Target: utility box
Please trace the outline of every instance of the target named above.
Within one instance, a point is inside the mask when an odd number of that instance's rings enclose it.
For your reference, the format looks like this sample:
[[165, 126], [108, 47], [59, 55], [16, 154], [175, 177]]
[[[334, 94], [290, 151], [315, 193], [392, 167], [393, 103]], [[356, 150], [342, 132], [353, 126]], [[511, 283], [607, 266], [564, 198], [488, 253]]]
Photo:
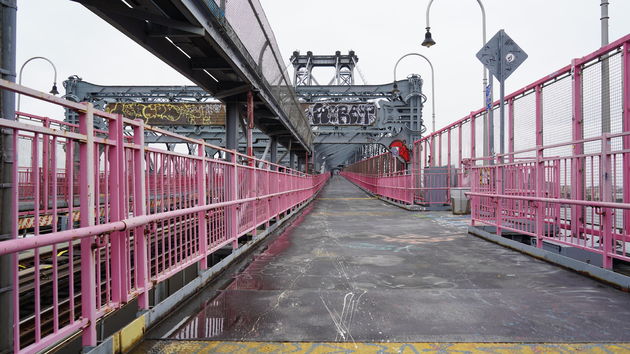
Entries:
[[471, 214], [470, 202], [470, 198], [464, 193], [470, 192], [470, 187], [450, 187], [450, 196], [452, 212], [453, 214], [460, 215]]
[[448, 192], [449, 186], [449, 182], [452, 178], [453, 169], [446, 166], [433, 167], [425, 167], [423, 171], [423, 185], [424, 189], [423, 194], [423, 204], [426, 210], [448, 210], [450, 207], [450, 202]]

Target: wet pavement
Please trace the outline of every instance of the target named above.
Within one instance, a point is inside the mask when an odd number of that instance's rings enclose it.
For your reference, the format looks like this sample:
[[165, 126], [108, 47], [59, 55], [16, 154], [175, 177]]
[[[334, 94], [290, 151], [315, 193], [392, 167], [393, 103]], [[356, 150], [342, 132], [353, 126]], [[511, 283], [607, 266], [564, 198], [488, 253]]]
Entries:
[[[299, 222], [280, 235], [215, 297], [206, 301], [199, 310], [170, 329], [163, 339], [262, 342], [530, 342], [536, 343], [630, 342], [630, 295], [580, 275], [475, 237], [466, 233], [467, 217], [457, 217], [446, 212], [434, 213], [410, 212], [370, 197], [341, 177], [335, 176]], [[160, 351], [173, 341], [146, 341], [137, 349]]]

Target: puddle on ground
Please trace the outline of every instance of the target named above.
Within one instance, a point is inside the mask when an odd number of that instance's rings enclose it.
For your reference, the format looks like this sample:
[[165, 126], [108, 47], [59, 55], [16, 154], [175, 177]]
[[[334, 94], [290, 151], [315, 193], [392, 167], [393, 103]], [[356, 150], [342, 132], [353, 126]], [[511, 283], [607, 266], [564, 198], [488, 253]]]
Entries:
[[290, 247], [293, 231], [311, 211], [316, 203], [311, 203], [283, 232], [270, 243], [264, 251], [257, 255], [245, 268], [234, 276], [232, 282], [215, 297], [204, 303], [197, 314], [189, 318], [167, 337], [174, 339], [198, 339], [215, 337], [230, 329], [238, 327], [243, 328], [251, 328], [257, 316], [247, 311], [247, 306], [243, 306], [243, 298], [235, 294], [234, 290], [262, 290], [266, 288], [261, 271], [268, 263]]

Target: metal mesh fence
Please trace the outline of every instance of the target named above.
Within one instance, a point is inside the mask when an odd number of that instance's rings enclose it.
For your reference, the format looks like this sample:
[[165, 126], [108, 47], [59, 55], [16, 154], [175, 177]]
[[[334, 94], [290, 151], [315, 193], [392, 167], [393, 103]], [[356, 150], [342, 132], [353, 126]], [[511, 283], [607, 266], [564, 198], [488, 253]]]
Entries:
[[[536, 122], [535, 95], [533, 91], [525, 95], [514, 100], [514, 150], [518, 151], [535, 148], [536, 144]], [[515, 157], [529, 157], [534, 156], [534, 152], [529, 152], [527, 153], [519, 154]]]
[[[543, 145], [547, 146], [555, 144], [568, 142], [572, 140], [572, 95], [571, 77], [567, 75], [542, 88], [542, 105]], [[545, 157], [558, 156], [567, 156], [571, 154], [572, 150], [570, 146], [563, 146], [561, 147], [549, 149], [544, 151]]]
[[215, 0], [216, 4], [223, 10], [228, 24], [234, 32], [250, 56], [250, 62], [255, 63], [260, 73], [266, 82], [279, 106], [307, 145], [312, 145], [313, 139], [310, 127], [302, 109], [301, 109], [289, 77], [276, 40], [259, 0]]

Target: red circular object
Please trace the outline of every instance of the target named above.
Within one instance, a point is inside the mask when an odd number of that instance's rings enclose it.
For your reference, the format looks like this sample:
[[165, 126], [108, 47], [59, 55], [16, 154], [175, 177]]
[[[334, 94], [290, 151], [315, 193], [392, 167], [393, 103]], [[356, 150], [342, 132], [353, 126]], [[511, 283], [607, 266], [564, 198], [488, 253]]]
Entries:
[[390, 150], [395, 147], [399, 148], [398, 149], [399, 155], [401, 158], [407, 162], [409, 162], [410, 157], [409, 155], [409, 151], [406, 145], [400, 140], [394, 140], [389, 146]]

